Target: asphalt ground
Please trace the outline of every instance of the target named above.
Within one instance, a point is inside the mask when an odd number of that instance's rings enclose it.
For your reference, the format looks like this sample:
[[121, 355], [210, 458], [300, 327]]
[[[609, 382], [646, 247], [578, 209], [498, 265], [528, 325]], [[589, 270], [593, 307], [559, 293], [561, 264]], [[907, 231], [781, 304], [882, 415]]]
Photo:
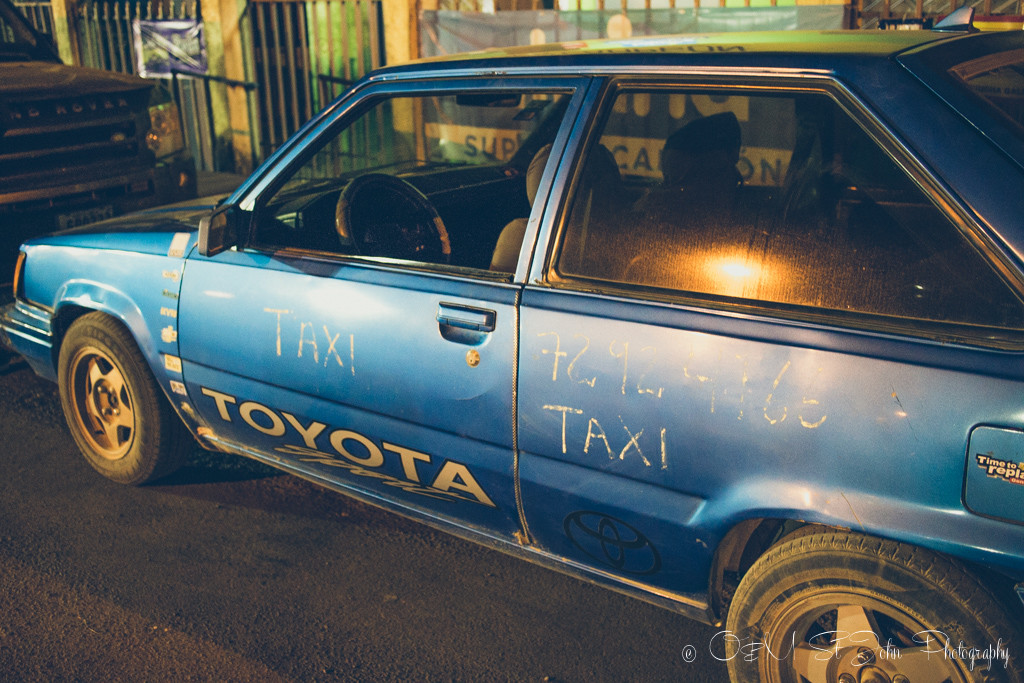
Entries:
[[167, 480], [141, 488], [123, 487], [101, 478], [78, 454], [65, 428], [55, 387], [16, 363], [0, 374], [0, 681], [564, 681], [673, 681], [726, 683], [725, 665], [710, 654], [716, 630], [642, 602], [456, 538], [243, 459], [194, 450], [187, 466]]

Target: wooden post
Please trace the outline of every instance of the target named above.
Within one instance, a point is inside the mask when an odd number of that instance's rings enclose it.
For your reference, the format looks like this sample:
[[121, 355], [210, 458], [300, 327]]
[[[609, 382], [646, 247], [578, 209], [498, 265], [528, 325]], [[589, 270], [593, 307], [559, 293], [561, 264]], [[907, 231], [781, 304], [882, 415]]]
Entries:
[[66, 64], [81, 65], [77, 31], [77, 8], [74, 0], [51, 0], [50, 5], [52, 16], [53, 37], [61, 58]]
[[385, 29], [385, 51], [387, 64], [397, 64], [417, 59], [421, 56], [419, 34], [419, 13], [421, 9], [437, 9], [438, 4], [437, 0], [382, 0], [382, 10]]
[[418, 47], [414, 53], [413, 41], [417, 39], [417, 32], [414, 27], [417, 7], [418, 3], [414, 0], [382, 0], [382, 13], [384, 28], [385, 56], [387, 64], [395, 64], [409, 61], [418, 55]]
[[[202, 5], [204, 28], [207, 41], [207, 54], [210, 74], [237, 81], [246, 81], [243, 40], [251, 40], [251, 36], [242, 36], [245, 27], [242, 17], [246, 6], [244, 0], [211, 0]], [[249, 100], [245, 89], [237, 86], [218, 87], [211, 83], [211, 103], [215, 128], [214, 133], [219, 145], [227, 144], [230, 148], [236, 173], [247, 174], [253, 169], [252, 138], [254, 131], [250, 130]]]

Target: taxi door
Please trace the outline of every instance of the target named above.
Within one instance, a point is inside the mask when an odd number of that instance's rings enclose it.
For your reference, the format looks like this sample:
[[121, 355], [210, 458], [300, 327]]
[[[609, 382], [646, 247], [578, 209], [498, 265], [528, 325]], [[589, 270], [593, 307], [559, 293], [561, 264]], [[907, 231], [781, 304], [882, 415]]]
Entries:
[[[550, 201], [538, 241], [551, 247], [536, 257], [522, 295], [519, 388], [520, 483], [528, 532], [540, 550], [588, 566], [599, 574], [672, 592], [677, 602], [702, 607], [715, 550], [728, 530], [750, 518], [769, 517], [817, 522], [921, 542], [949, 534], [948, 519], [962, 519], [966, 442], [975, 425], [1019, 426], [1019, 388], [1000, 378], [1020, 371], [1016, 355], [964, 349], [999, 345], [1007, 331], [1024, 329], [1024, 307], [1015, 294], [881, 143], [885, 135], [852, 118], [836, 90], [801, 90], [785, 79], [765, 79], [758, 88], [651, 81], [610, 85], [596, 131], [575, 136], [579, 146], [566, 152], [551, 191], [567, 196], [563, 210]], [[973, 430], [983, 459], [968, 462], [973, 486], [991, 476], [978, 466], [1012, 459], [998, 430]], [[965, 341], [961, 349], [928, 338], [934, 328]], [[1009, 515], [978, 493], [992, 516]], [[842, 187], [821, 195], [828, 182]]]
[[563, 144], [562, 122], [576, 109], [577, 80], [467, 82], [418, 92], [415, 84], [372, 86], [317, 124], [238, 207], [250, 230], [243, 245], [211, 257], [191, 256], [184, 274], [177, 322], [183, 381], [210, 443], [258, 457], [315, 480], [368, 498], [511, 538], [520, 528], [514, 482], [513, 407], [519, 292], [509, 274], [488, 269], [492, 249], [505, 224], [531, 211], [523, 190], [525, 170], [538, 146]]

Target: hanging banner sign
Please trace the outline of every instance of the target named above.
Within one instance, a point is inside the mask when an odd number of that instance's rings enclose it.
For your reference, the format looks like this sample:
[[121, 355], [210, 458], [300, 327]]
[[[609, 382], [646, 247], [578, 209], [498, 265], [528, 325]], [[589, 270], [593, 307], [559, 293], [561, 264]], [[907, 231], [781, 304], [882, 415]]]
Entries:
[[201, 22], [194, 19], [168, 20], [141, 20], [137, 19], [132, 22], [137, 72], [144, 77], [170, 77], [172, 72], [197, 74], [205, 74], [207, 70], [206, 46]]
[[[625, 39], [644, 36], [646, 45], [652, 45], [648, 36], [771, 30], [837, 30], [849, 27], [850, 5], [803, 5], [798, 1], [797, 6], [739, 7], [711, 7], [712, 2], [700, 3], [699, 9], [679, 8], [626, 9], [623, 13], [600, 10], [545, 11], [515, 10], [492, 13], [445, 10], [423, 10], [420, 15], [421, 57], [431, 57], [490, 48], [572, 41], [586, 41], [604, 38]], [[558, 0], [557, 5], [575, 6], [577, 0]], [[606, 2], [607, 7], [619, 7], [619, 2]], [[594, 5], [593, 0], [578, 0], [588, 6]]]

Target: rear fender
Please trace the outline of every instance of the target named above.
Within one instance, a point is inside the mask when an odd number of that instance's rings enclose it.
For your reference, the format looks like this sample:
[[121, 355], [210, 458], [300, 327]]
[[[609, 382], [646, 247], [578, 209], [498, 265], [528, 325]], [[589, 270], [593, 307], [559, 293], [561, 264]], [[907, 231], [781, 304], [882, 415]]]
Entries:
[[893, 499], [853, 490], [819, 490], [793, 482], [761, 482], [755, 485], [737, 487], [732, 494], [704, 507], [695, 523], [723, 530], [722, 541], [717, 545], [710, 580], [712, 606], [720, 613], [723, 595], [727, 600], [730, 580], [737, 580], [757, 557], [780, 538], [804, 525], [843, 529], [906, 543], [957, 558], [971, 565], [989, 567], [1018, 580], [1024, 579], [1024, 565], [1018, 550], [1024, 546], [1024, 526], [971, 514], [961, 503], [956, 507], [942, 508]]

